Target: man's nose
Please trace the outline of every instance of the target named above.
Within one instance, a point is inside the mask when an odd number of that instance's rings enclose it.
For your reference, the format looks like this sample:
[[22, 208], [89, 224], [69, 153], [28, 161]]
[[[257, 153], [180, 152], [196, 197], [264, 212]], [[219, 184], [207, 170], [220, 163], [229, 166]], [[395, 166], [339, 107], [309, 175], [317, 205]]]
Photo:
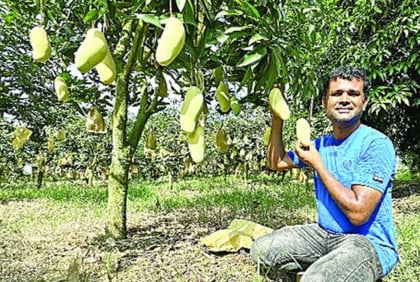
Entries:
[[349, 103], [349, 96], [347, 92], [343, 92], [340, 96], [339, 102], [342, 103]]

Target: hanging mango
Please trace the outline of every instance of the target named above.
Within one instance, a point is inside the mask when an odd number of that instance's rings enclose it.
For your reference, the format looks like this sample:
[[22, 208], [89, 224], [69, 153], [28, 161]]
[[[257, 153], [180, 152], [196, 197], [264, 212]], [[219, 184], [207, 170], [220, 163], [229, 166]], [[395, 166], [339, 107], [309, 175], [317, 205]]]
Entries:
[[32, 47], [32, 56], [35, 61], [43, 63], [47, 61], [50, 58], [51, 54], [51, 46], [46, 32], [42, 26], [37, 26], [33, 28], [32, 28], [29, 34], [30, 42], [30, 43]]
[[12, 136], [11, 140], [9, 140], [9, 143], [15, 147], [16, 149], [20, 149], [25, 143], [28, 140], [32, 133], [32, 131], [24, 127], [17, 127], [13, 133]]
[[203, 109], [204, 98], [202, 92], [199, 88], [195, 86], [191, 86], [188, 90], [183, 101], [180, 112], [180, 119], [181, 129], [188, 133], [191, 133], [195, 131], [197, 121]]
[[106, 133], [107, 131], [103, 117], [97, 106], [92, 106], [90, 110], [89, 111], [86, 122], [86, 128], [87, 132], [100, 133]]
[[172, 63], [179, 54], [184, 46], [185, 40], [185, 29], [181, 21], [175, 17], [171, 17], [167, 19], [164, 30], [158, 42], [156, 53], [156, 60], [159, 65], [163, 66], [167, 66]]
[[62, 102], [63, 102], [67, 101], [69, 93], [67, 84], [66, 83], [63, 77], [59, 76], [57, 76], [54, 81], [54, 85], [55, 91], [59, 101]]
[[228, 112], [230, 109], [230, 96], [229, 91], [224, 81], [220, 81], [220, 82], [216, 90], [216, 100], [218, 101], [220, 108], [220, 110], [224, 113]]
[[198, 123], [194, 131], [195, 132], [189, 133], [187, 134], [188, 140], [188, 145], [191, 157], [195, 163], [200, 163], [204, 160], [205, 152], [205, 132], [203, 127], [199, 124]]
[[90, 28], [87, 32], [85, 39], [81, 44], [77, 50], [75, 54], [75, 63], [77, 67], [81, 73], [85, 73], [89, 71], [103, 60], [109, 50], [107, 43], [103, 34], [99, 29], [95, 28]]
[[271, 109], [273, 110], [275, 114], [279, 116], [282, 120], [286, 120], [289, 119], [290, 115], [290, 111], [288, 106], [279, 88], [273, 88], [270, 92], [269, 97], [269, 101]]

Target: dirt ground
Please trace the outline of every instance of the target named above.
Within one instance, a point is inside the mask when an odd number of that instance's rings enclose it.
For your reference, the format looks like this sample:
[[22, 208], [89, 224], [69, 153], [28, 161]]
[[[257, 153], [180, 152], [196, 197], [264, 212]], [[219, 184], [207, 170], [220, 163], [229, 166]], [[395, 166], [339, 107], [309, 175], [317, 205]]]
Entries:
[[[220, 223], [220, 209], [217, 214], [219, 224], [209, 221], [203, 222], [198, 211], [182, 210], [169, 213], [128, 213], [128, 238], [117, 242], [104, 237], [104, 219], [91, 220], [95, 216], [88, 216], [91, 211], [87, 208], [79, 208], [80, 218], [65, 215], [69, 207], [49, 203], [46, 199], [32, 201], [12, 201], [0, 203], [0, 281], [209, 281], [259, 281], [256, 277], [256, 269], [246, 249], [235, 253], [214, 254], [209, 252], [199, 244], [199, 239], [215, 231]], [[394, 197], [394, 208], [397, 219], [407, 209], [419, 209], [419, 187], [408, 187]]]

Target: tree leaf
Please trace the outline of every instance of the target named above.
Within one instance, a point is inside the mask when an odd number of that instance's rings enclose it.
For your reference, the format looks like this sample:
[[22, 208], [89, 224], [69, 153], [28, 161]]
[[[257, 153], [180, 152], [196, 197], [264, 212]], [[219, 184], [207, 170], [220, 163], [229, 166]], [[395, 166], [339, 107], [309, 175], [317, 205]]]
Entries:
[[151, 24], [160, 28], [162, 28], [161, 22], [159, 18], [159, 17], [156, 16], [151, 14], [139, 14], [138, 13], [137, 18], [142, 20], [147, 23]]
[[184, 0], [176, 0], [176, 4], [178, 8], [178, 9], [181, 13], [185, 5], [186, 1]]
[[259, 61], [260, 60], [266, 55], [267, 51], [266, 47], [261, 49], [256, 51], [250, 54], [246, 54], [240, 61], [240, 63], [236, 66], [238, 67], [242, 67], [247, 66], [254, 63]]
[[86, 15], [83, 19], [83, 22], [87, 24], [92, 22], [96, 20], [97, 20], [99, 14], [97, 10], [95, 9], [91, 9]]

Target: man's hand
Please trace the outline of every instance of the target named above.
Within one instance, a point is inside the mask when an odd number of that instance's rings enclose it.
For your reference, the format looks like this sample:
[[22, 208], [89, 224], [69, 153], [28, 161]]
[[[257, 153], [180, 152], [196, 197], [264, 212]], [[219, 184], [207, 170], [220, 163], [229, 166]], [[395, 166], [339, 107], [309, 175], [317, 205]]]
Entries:
[[312, 143], [309, 147], [305, 147], [299, 142], [297, 142], [295, 146], [295, 151], [299, 158], [301, 160], [311, 167], [312, 168], [316, 170], [318, 166], [323, 165], [321, 157], [319, 153]]

